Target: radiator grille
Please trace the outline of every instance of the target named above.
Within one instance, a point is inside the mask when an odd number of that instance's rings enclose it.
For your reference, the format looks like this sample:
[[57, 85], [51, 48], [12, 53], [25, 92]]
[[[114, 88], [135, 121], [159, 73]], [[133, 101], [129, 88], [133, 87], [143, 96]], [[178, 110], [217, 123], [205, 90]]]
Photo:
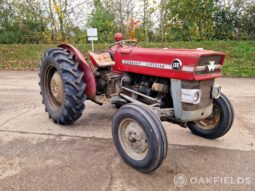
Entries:
[[195, 105], [194, 104], [182, 103], [182, 109], [185, 111], [192, 111], [204, 108], [212, 104], [211, 92], [213, 84], [214, 84], [214, 79], [210, 79], [212, 80], [194, 81], [182, 81], [182, 88], [187, 89], [200, 89], [202, 93], [202, 95], [200, 103]]
[[[201, 66], [206, 66], [210, 64], [210, 61], [214, 61], [215, 66], [221, 66], [220, 64], [221, 56], [205, 56], [203, 57], [202, 57], [198, 65], [198, 67]], [[205, 70], [201, 71], [195, 71], [196, 74], [199, 75], [213, 73], [219, 73], [221, 72], [221, 68], [215, 68], [215, 70], [214, 71], [210, 71], [206, 68], [208, 67], [205, 67]]]

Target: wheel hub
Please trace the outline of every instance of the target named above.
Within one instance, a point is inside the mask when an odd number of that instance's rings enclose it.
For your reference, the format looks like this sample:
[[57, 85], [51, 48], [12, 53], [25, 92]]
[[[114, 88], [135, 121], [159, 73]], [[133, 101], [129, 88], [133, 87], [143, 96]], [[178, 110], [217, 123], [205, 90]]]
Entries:
[[120, 130], [119, 134], [120, 138], [120, 141], [123, 147], [123, 148], [130, 156], [131, 157], [137, 160], [141, 160], [146, 156], [148, 149], [147, 137], [144, 131], [140, 125], [134, 121], [130, 119], [126, 120], [124, 120], [120, 125]]
[[53, 96], [57, 102], [58, 104], [62, 104], [63, 102], [64, 95], [63, 94], [63, 89], [62, 80], [60, 74], [56, 71], [53, 76], [51, 80], [50, 85], [51, 92]]
[[146, 136], [144, 132], [139, 125], [139, 127], [134, 123], [130, 123], [127, 127], [125, 131], [125, 135], [128, 140], [131, 147], [138, 153], [143, 153], [147, 148], [147, 140]]
[[202, 120], [198, 120], [196, 123], [196, 125], [203, 129], [208, 130], [212, 129], [216, 127], [220, 120], [220, 108], [216, 105], [213, 106], [213, 111], [211, 115], [208, 117]]

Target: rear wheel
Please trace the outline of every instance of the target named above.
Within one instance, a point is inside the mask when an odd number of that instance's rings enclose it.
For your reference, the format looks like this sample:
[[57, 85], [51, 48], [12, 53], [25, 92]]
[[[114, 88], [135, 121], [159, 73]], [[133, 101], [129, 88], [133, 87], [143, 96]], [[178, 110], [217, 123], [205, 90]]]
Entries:
[[150, 172], [158, 168], [163, 161], [167, 153], [167, 140], [166, 135], [160, 120], [151, 110], [143, 106], [134, 104], [126, 104], [120, 108], [114, 117], [112, 129], [113, 139], [118, 152], [125, 162], [137, 170], [141, 172], [146, 173]]
[[73, 55], [68, 52], [64, 49], [60, 48], [56, 48], [47, 51], [44, 55], [41, 61], [39, 74], [40, 80], [39, 84], [40, 84], [42, 98], [45, 105], [45, 110], [49, 113], [49, 117], [53, 119], [53, 121], [59, 124], [70, 124], [77, 120], [81, 116], [85, 106], [84, 107], [85, 96], [84, 92], [85, 88], [85, 84], [83, 81], [83, 74], [78, 67], [78, 63], [73, 60]]
[[213, 104], [213, 110], [212, 114], [208, 118], [201, 120], [190, 122], [187, 124], [190, 130], [195, 134], [202, 137], [210, 139], [215, 139], [220, 137], [226, 134], [230, 129], [233, 123], [234, 117], [234, 111], [232, 106], [230, 102], [224, 94], [220, 94], [222, 95], [217, 99], [214, 99]]

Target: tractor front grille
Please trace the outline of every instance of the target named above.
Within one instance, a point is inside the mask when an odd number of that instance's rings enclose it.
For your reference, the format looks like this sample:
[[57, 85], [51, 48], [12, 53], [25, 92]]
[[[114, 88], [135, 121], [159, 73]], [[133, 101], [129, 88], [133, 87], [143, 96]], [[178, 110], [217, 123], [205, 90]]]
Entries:
[[214, 79], [209, 79], [211, 80], [195, 81], [182, 81], [182, 88], [187, 89], [200, 89], [202, 93], [202, 95], [201, 100], [199, 104], [196, 104], [182, 103], [182, 109], [185, 111], [192, 111], [197, 110], [208, 107], [208, 106], [212, 104], [213, 99], [211, 97], [212, 86], [214, 85]]
[[[214, 73], [220, 73], [221, 71], [222, 65], [220, 64], [221, 56], [217, 56], [218, 55], [214, 56], [205, 56], [201, 57], [199, 64], [198, 64], [196, 69], [195, 72], [196, 75], [200, 75]], [[212, 71], [211, 72], [208, 68], [208, 64], [209, 66], [211, 61], [212, 62], [213, 60], [215, 67], [216, 68]]]

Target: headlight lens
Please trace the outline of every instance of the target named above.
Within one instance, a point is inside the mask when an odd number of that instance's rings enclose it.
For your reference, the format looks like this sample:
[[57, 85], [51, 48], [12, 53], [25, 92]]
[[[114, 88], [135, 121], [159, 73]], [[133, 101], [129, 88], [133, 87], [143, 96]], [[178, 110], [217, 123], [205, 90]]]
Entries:
[[193, 104], [197, 104], [200, 103], [202, 92], [201, 94], [201, 90], [197, 89], [182, 89], [182, 102], [187, 103]]

